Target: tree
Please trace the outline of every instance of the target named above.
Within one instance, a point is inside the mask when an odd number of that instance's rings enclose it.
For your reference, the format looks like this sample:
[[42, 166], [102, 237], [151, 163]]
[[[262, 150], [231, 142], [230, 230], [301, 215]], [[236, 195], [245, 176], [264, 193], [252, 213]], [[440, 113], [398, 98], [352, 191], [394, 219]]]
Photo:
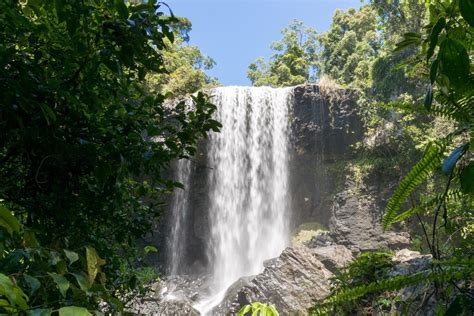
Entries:
[[211, 58], [204, 55], [197, 46], [188, 45], [188, 36], [192, 26], [190, 21], [185, 18], [179, 18], [173, 23], [174, 31], [174, 42], [164, 39], [165, 49], [162, 51], [163, 63], [166, 69], [166, 73], [155, 74], [147, 77], [147, 81], [151, 89], [163, 94], [170, 93], [175, 96], [181, 96], [194, 93], [205, 88], [218, 85], [217, 79], [207, 75], [205, 71], [211, 69], [215, 65], [215, 61]]
[[[210, 118], [215, 108], [202, 93], [193, 98], [193, 107], [182, 103], [173, 108], [164, 105], [164, 95], [148, 93], [143, 80], [149, 75], [164, 73], [163, 52], [166, 41], [173, 42], [172, 16], [165, 16], [160, 4], [101, 0], [85, 0], [31, 1], [1, 0], [0, 5], [0, 163], [0, 198], [2, 217], [0, 266], [2, 272], [0, 286], [0, 295], [8, 297], [7, 280], [32, 291], [29, 299], [37, 306], [52, 308], [73, 304], [98, 304], [97, 293], [116, 293], [135, 287], [136, 279], [132, 272], [139, 257], [134, 241], [147, 233], [160, 212], [160, 197], [178, 185], [162, 177], [163, 169], [174, 159], [188, 157], [194, 153], [198, 138], [205, 137], [210, 130], [218, 131], [220, 124]], [[78, 297], [64, 286], [75, 283], [77, 289], [88, 288], [65, 268], [65, 248], [82, 255], [74, 264], [87, 264], [89, 283], [96, 282], [100, 285]], [[46, 265], [30, 250], [40, 246], [40, 253], [60, 253], [56, 259], [46, 259]], [[40, 279], [55, 281], [56, 293], [44, 283], [37, 284], [26, 276], [42, 274]], [[13, 221], [11, 213], [18, 219], [23, 229], [12, 229], [4, 220]], [[26, 311], [23, 303], [13, 308]], [[33, 239], [34, 248], [28, 247]]]
[[283, 38], [272, 43], [271, 47], [275, 52], [267, 63], [263, 58], [258, 58], [255, 62], [249, 65], [247, 74], [253, 85], [258, 86], [267, 85], [276, 87], [279, 86], [290, 86], [304, 83], [315, 79], [318, 70], [317, 63], [317, 50], [316, 31], [310, 27], [305, 27], [301, 21], [295, 20], [290, 25], [281, 31]]
[[338, 10], [334, 13], [333, 20], [329, 31], [320, 35], [318, 39], [321, 45], [320, 61], [321, 65], [321, 72], [329, 76], [340, 84], [349, 85], [356, 87], [364, 87], [370, 85], [369, 76], [371, 64], [374, 60], [380, 47], [380, 43], [376, 31], [376, 15], [371, 6], [366, 5], [359, 9], [350, 9], [346, 12]]

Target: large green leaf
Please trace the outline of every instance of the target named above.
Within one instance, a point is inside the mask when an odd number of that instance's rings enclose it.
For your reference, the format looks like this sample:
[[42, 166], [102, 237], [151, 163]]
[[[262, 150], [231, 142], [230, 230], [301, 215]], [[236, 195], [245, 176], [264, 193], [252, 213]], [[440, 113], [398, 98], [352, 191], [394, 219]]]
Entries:
[[105, 261], [99, 257], [95, 249], [91, 247], [86, 247], [86, 251], [87, 269], [90, 283], [93, 283], [97, 275], [100, 270], [100, 266], [104, 265]]
[[144, 251], [145, 253], [154, 252], [158, 252], [158, 249], [156, 247], [152, 246], [146, 246], [144, 247]]
[[474, 194], [474, 162], [471, 161], [468, 166], [464, 167], [461, 172], [460, 177], [461, 186], [464, 193], [470, 194]]
[[6, 297], [9, 302], [11, 306], [16, 306], [22, 310], [27, 310], [28, 306], [27, 302], [28, 298], [21, 288], [14, 284], [10, 278], [4, 274], [0, 273], [0, 296]]
[[431, 85], [430, 85], [426, 94], [424, 101], [424, 106], [428, 112], [429, 111], [430, 111], [432, 105], [433, 99], [433, 89]]
[[71, 306], [66, 306], [68, 307], [63, 307], [59, 309], [59, 316], [90, 316], [92, 315], [87, 309], [83, 307]]
[[82, 272], [78, 273], [72, 273], [72, 274], [76, 279], [76, 280], [78, 283], [81, 290], [86, 291], [91, 287], [91, 283], [89, 281], [88, 277]]
[[438, 58], [440, 61], [442, 72], [444, 74], [448, 77], [450, 82], [453, 86], [460, 87], [464, 85], [468, 82], [470, 65], [469, 55], [468, 54], [466, 48], [462, 43], [457, 40], [447, 37], [441, 42]]
[[459, 2], [459, 6], [461, 14], [466, 21], [467, 22], [472, 26], [470, 27], [474, 27], [474, 1], [472, 0], [460, 0]]
[[460, 146], [459, 146], [450, 153], [448, 157], [444, 160], [442, 167], [442, 170], [444, 174], [449, 175], [459, 159], [464, 155], [468, 148], [468, 144], [464, 144]]
[[66, 297], [67, 291], [68, 290], [70, 286], [70, 282], [63, 276], [56, 273], [48, 273], [52, 278], [58, 287], [58, 288], [60, 292], [63, 297]]
[[73, 264], [75, 262], [79, 259], [79, 255], [75, 252], [67, 250], [64, 250], [64, 252], [69, 261], [69, 265]]
[[20, 229], [20, 224], [18, 221], [7, 208], [0, 204], [0, 226], [1, 226], [7, 230], [7, 231], [10, 235], [14, 232], [18, 232]]
[[444, 28], [446, 24], [446, 21], [444, 17], [440, 17], [437, 22], [433, 27], [431, 31], [429, 45], [429, 47], [427, 51], [427, 60], [429, 61], [433, 54], [437, 45], [439, 35]]
[[237, 316], [243, 316], [247, 314], [247, 313], [251, 311], [252, 308], [249, 304], [244, 306], [238, 311]]
[[445, 148], [445, 146], [434, 143], [432, 143], [427, 148], [423, 157], [413, 167], [401, 182], [399, 186], [389, 200], [386, 207], [382, 221], [384, 229], [387, 229], [390, 224], [397, 215], [397, 213], [410, 194], [414, 191], [416, 187], [422, 183], [431, 173], [434, 170], [439, 167]]
[[28, 284], [31, 289], [31, 292], [32, 294], [36, 292], [41, 286], [41, 284], [39, 280], [38, 279], [27, 274], [24, 274], [23, 276], [25, 280]]

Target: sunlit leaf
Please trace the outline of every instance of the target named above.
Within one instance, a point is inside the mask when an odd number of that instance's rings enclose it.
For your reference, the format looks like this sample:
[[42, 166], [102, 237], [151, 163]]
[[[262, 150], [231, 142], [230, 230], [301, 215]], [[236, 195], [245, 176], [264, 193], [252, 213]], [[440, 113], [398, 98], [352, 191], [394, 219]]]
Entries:
[[154, 252], [158, 252], [158, 249], [156, 247], [152, 246], [146, 246], [145, 248], [144, 246], [144, 251], [145, 253]]
[[18, 221], [7, 208], [0, 204], [0, 226], [1, 226], [7, 230], [7, 231], [10, 235], [14, 232], [18, 232], [20, 229], [20, 224]]
[[79, 259], [79, 255], [75, 252], [67, 250], [64, 250], [64, 252], [69, 261], [69, 265], [73, 264], [75, 262]]
[[105, 261], [99, 257], [95, 249], [91, 247], [86, 247], [86, 252], [87, 268], [89, 279], [90, 282], [93, 283], [97, 275], [100, 270], [100, 266], [104, 265]]
[[90, 316], [92, 315], [86, 308], [74, 306], [66, 306], [68, 307], [63, 307], [59, 309], [59, 316]]

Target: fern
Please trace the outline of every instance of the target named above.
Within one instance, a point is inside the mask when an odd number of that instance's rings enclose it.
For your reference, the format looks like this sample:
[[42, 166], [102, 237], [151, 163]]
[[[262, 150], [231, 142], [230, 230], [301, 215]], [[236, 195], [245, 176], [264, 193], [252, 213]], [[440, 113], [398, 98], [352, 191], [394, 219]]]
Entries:
[[474, 275], [474, 266], [468, 263], [467, 267], [457, 268], [452, 268], [441, 270], [428, 270], [408, 275], [399, 276], [388, 279], [386, 279], [353, 288], [348, 289], [326, 299], [309, 310], [310, 315], [325, 315], [330, 313], [336, 305], [350, 301], [353, 301], [367, 294], [382, 291], [395, 291], [417, 284], [435, 282], [433, 281], [444, 282], [463, 279], [471, 279]]
[[474, 110], [474, 96], [472, 95], [464, 97], [458, 100], [452, 99], [452, 96], [447, 96], [439, 92], [436, 96], [436, 100], [439, 102], [433, 104], [429, 112], [432, 114], [443, 117], [452, 119], [459, 122], [469, 122], [471, 118], [471, 114]]
[[[443, 198], [443, 194], [438, 194], [426, 202], [408, 209], [407, 210], [392, 218], [386, 223], [387, 227], [395, 223], [403, 221], [415, 214], [420, 213], [440, 203]], [[455, 189], [457, 190], [449, 190], [446, 195], [445, 201], [457, 201], [461, 199], [464, 195], [461, 190]]]
[[435, 143], [431, 143], [428, 147], [423, 157], [411, 170], [408, 174], [401, 182], [399, 186], [388, 202], [382, 221], [384, 229], [387, 229], [397, 215], [396, 215], [401, 206], [418, 185], [422, 183], [430, 174], [434, 170], [439, 166], [445, 150], [445, 145]]
[[458, 100], [453, 100], [451, 96], [447, 96], [441, 93], [437, 93], [435, 98], [437, 102], [435, 102], [431, 105], [430, 110], [428, 110], [418, 104], [397, 101], [384, 103], [383, 102], [377, 103], [377, 106], [390, 110], [395, 110], [410, 114], [416, 113], [417, 114], [428, 114], [454, 120], [458, 122], [470, 122], [471, 114], [474, 110], [474, 95], [466, 96]]

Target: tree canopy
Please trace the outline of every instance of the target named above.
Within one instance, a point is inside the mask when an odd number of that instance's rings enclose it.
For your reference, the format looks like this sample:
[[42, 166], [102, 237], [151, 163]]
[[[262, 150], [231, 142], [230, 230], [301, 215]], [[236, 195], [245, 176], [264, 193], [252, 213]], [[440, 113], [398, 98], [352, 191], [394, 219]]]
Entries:
[[301, 21], [295, 20], [287, 27], [281, 31], [283, 38], [272, 43], [271, 47], [274, 53], [267, 63], [263, 58], [258, 58], [255, 62], [249, 65], [247, 74], [253, 85], [258, 86], [266, 85], [273, 86], [289, 86], [303, 83], [314, 79], [317, 74], [317, 50], [316, 31], [312, 28], [304, 26]]

